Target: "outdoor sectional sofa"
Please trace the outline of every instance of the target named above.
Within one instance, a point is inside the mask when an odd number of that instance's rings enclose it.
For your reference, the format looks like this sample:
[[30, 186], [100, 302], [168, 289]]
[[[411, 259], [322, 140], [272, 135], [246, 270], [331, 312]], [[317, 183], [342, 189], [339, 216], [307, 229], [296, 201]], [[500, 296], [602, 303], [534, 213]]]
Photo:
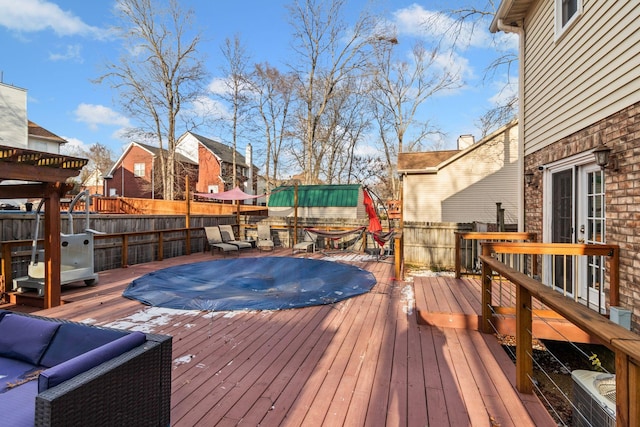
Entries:
[[116, 330], [60, 320], [0, 311], [0, 425], [16, 426], [168, 426], [170, 422], [171, 353], [172, 343], [170, 336]]

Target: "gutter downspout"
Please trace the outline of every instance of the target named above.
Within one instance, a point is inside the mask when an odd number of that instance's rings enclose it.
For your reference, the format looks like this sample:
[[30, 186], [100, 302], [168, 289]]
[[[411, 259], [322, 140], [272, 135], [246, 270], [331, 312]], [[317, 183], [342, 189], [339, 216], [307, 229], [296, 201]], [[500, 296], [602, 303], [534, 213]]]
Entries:
[[524, 115], [524, 84], [525, 70], [524, 66], [525, 34], [524, 28], [505, 24], [503, 19], [498, 19], [497, 24], [498, 30], [508, 33], [513, 33], [517, 34], [519, 38], [518, 59], [519, 67], [518, 71], [519, 75], [518, 88], [518, 175], [520, 179], [518, 187], [518, 211], [517, 215], [518, 221], [518, 231], [523, 232], [525, 228], [524, 195], [524, 189], [525, 185], [524, 178], [524, 130], [525, 126]]

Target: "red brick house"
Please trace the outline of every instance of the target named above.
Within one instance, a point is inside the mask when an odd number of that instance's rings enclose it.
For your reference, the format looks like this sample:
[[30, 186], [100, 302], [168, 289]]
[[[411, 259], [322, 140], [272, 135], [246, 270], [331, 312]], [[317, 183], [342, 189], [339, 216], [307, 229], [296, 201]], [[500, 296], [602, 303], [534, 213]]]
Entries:
[[258, 168], [254, 166], [250, 167], [252, 155], [250, 143], [247, 145], [246, 156], [241, 155], [237, 150], [235, 159], [236, 169], [236, 183], [233, 182], [233, 151], [231, 147], [192, 132], [187, 132], [179, 138], [177, 151], [198, 165], [198, 175], [195, 191], [203, 193], [216, 193], [232, 189], [237, 186], [247, 193], [252, 194], [257, 194], [257, 186]]
[[[159, 155], [161, 154], [160, 148], [136, 142], [131, 142], [126, 148], [123, 153], [104, 177], [104, 195], [112, 197], [119, 196], [125, 197], [162, 199], [160, 171], [159, 167], [160, 163]], [[193, 188], [197, 175], [198, 164], [187, 158], [177, 153], [176, 160], [177, 176], [182, 177], [189, 175]], [[178, 187], [184, 190], [184, 182]]]

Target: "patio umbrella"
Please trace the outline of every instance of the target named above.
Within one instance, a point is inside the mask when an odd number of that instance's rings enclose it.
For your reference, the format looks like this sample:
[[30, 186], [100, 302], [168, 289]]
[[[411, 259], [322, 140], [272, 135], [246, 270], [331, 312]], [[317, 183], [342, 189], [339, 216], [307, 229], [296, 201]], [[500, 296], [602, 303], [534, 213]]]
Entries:
[[221, 200], [228, 201], [235, 201], [237, 204], [237, 210], [236, 214], [237, 218], [237, 222], [239, 225], [240, 207], [239, 201], [242, 200], [256, 199], [264, 196], [262, 195], [252, 195], [244, 192], [237, 186], [231, 190], [226, 191], [218, 193], [195, 193], [196, 196], [211, 199]]

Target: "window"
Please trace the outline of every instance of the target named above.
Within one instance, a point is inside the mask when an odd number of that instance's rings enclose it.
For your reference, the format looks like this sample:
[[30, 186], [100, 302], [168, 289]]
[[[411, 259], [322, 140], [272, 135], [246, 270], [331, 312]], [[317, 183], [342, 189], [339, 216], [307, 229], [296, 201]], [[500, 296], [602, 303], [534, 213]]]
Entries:
[[556, 38], [560, 37], [569, 26], [575, 21], [582, 11], [582, 0], [555, 0], [556, 16]]
[[145, 175], [145, 164], [143, 163], [135, 163], [134, 166], [134, 176], [137, 177], [144, 177]]

